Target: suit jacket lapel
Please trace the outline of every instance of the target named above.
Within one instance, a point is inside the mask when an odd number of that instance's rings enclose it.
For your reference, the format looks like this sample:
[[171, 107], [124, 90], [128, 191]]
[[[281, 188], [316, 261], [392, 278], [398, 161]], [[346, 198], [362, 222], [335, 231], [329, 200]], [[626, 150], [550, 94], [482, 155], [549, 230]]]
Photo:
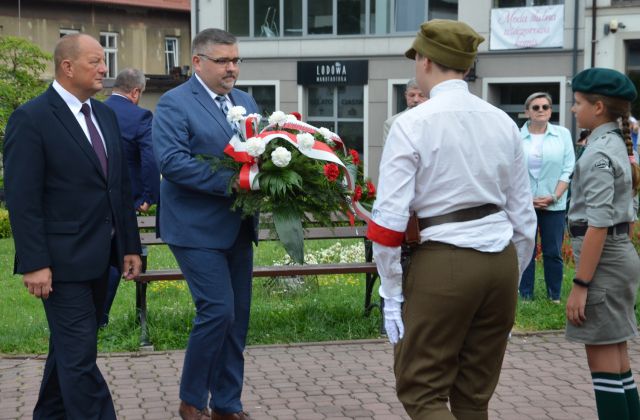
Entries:
[[226, 117], [215, 102], [213, 100], [209, 94], [203, 87], [199, 81], [193, 75], [191, 79], [193, 96], [203, 107], [218, 123], [223, 130], [230, 138], [234, 134], [226, 119]]
[[53, 87], [49, 87], [48, 94], [50, 103], [53, 108], [53, 114], [57, 117], [76, 143], [87, 157], [93, 164], [98, 172], [104, 177], [100, 163], [97, 156], [85, 134], [74, 115], [72, 113], [69, 108]]

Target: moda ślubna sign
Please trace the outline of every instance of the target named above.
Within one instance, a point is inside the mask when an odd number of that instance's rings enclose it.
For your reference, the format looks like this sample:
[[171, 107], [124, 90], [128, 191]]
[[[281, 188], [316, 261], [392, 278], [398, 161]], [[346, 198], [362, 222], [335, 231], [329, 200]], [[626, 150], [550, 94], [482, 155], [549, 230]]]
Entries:
[[552, 48], [563, 47], [564, 29], [564, 4], [555, 6], [545, 6], [510, 8], [497, 8], [491, 10], [491, 21], [490, 50], [496, 50], [532, 48]]
[[367, 84], [368, 78], [368, 60], [335, 60], [333, 61], [299, 61], [297, 64], [297, 83], [300, 85], [362, 85]]

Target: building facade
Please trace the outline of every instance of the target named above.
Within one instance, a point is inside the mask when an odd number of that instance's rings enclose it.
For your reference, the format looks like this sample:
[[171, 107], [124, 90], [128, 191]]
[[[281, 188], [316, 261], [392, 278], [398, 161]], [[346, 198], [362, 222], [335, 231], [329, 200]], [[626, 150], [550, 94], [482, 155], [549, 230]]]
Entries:
[[[160, 94], [169, 86], [175, 85], [175, 79], [183, 79], [190, 70], [191, 60], [190, 43], [191, 37], [189, 0], [7, 0], [0, 2], [0, 35], [20, 36], [28, 39], [46, 51], [52, 52], [58, 39], [65, 34], [81, 32], [89, 34], [98, 39], [104, 48], [108, 72], [106, 86], [110, 86], [118, 72], [127, 67], [139, 68], [148, 75], [147, 92], [142, 98], [141, 105], [153, 109]], [[53, 79], [53, 62], [42, 77]]]
[[[640, 0], [599, 0], [594, 2], [590, 0], [586, 3], [585, 22], [585, 44], [586, 45], [584, 67], [602, 67], [613, 68], [628, 74], [640, 92]], [[632, 113], [636, 118], [640, 117], [640, 101], [637, 100], [632, 106]]]
[[[367, 174], [376, 180], [382, 149], [382, 129], [384, 120], [405, 108], [402, 95], [405, 82], [414, 75], [414, 63], [402, 55], [410, 46], [420, 24], [425, 20], [437, 18], [456, 19], [468, 23], [487, 39], [481, 44], [477, 62], [467, 78], [472, 92], [506, 111], [520, 124], [524, 122], [523, 102], [530, 93], [541, 90], [550, 92], [554, 100], [553, 121], [576, 131], [570, 111], [572, 100], [570, 81], [573, 75], [585, 66], [585, 45], [590, 45], [587, 34], [588, 6], [583, 0], [255, 0], [192, 0], [192, 32], [209, 27], [225, 28], [239, 37], [241, 55], [244, 59], [238, 86], [253, 92], [265, 113], [277, 108], [286, 112], [299, 111], [310, 124], [325, 126], [339, 133], [349, 146], [363, 152]], [[597, 4], [602, 9], [612, 5]]]

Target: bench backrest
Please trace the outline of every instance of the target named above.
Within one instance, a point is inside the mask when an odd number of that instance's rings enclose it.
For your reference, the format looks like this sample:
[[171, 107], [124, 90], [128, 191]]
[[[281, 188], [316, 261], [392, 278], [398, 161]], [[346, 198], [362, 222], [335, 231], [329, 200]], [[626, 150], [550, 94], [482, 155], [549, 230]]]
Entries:
[[[362, 238], [366, 238], [366, 226], [337, 226], [333, 227], [319, 226], [314, 226], [310, 227], [306, 227], [304, 231], [304, 239], [335, 239]], [[162, 239], [156, 237], [155, 229], [156, 229], [156, 216], [138, 216], [137, 221], [140, 232], [140, 237], [142, 245], [155, 245], [164, 243]], [[259, 240], [263, 241], [276, 240], [274, 233], [268, 229], [259, 229]], [[336, 222], [342, 222], [342, 219], [336, 219]]]

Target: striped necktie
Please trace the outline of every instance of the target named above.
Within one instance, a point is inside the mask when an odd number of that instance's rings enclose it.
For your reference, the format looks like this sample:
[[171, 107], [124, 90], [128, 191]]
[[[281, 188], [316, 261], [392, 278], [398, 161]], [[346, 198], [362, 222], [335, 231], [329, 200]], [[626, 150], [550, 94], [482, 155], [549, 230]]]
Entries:
[[[229, 110], [228, 104], [225, 96], [218, 95], [215, 99], [217, 101], [221, 111], [222, 111], [226, 118], [228, 114]], [[232, 130], [233, 133], [236, 134], [238, 133], [238, 130], [235, 124], [231, 123], [227, 118], [227, 122]]]

